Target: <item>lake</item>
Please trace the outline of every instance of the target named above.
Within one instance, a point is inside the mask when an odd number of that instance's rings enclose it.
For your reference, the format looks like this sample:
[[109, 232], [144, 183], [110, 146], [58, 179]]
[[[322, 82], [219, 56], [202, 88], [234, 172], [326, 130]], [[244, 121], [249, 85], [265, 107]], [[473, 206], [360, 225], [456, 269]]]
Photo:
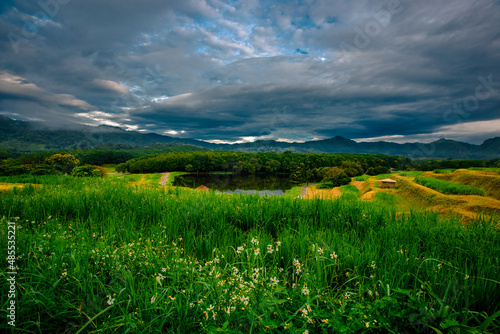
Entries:
[[186, 175], [176, 176], [174, 182], [174, 186], [180, 186], [192, 188], [196, 188], [203, 185], [213, 190], [226, 193], [237, 194], [257, 194], [261, 196], [272, 195], [283, 195], [285, 191], [295, 186], [289, 179], [288, 175], [274, 175], [258, 174], [254, 175], [226, 174], [184, 174]]

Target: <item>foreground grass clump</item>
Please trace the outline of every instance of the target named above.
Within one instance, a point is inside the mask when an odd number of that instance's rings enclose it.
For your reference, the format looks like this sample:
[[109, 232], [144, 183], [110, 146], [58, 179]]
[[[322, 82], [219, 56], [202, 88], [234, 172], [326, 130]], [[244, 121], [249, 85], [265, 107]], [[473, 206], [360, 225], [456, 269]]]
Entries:
[[403, 216], [378, 203], [367, 203], [355, 200], [356, 189], [344, 186], [343, 191], [353, 193], [336, 201], [296, 200], [277, 197], [229, 196], [211, 193], [136, 187], [100, 179], [82, 179], [59, 186], [29, 187], [0, 195], [0, 211], [7, 215], [0, 222], [2, 244], [6, 244], [7, 221], [16, 221], [18, 281], [17, 329], [27, 333], [54, 332], [157, 332], [196, 333], [220, 331], [229, 333], [270, 332], [296, 333], [311, 332], [422, 332], [433, 327], [445, 332], [455, 328], [475, 327], [480, 330], [494, 332], [500, 329], [499, 315], [500, 237], [499, 223], [479, 220], [465, 227], [455, 221], [442, 221], [434, 214], [414, 214]]
[[474, 187], [456, 183], [449, 181], [442, 180], [430, 177], [416, 177], [415, 180], [417, 183], [435, 190], [445, 194], [468, 195], [477, 195], [484, 196], [485, 194], [484, 190]]

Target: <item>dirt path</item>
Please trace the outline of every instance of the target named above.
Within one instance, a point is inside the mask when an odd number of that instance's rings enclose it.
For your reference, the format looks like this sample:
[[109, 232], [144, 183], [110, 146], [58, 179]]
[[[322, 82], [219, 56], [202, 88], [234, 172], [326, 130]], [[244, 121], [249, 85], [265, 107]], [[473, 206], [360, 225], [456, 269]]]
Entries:
[[356, 186], [357, 189], [361, 191], [359, 192], [363, 191], [363, 190], [366, 186], [366, 185], [365, 181], [352, 181], [351, 184], [355, 186]]
[[302, 187], [302, 191], [300, 195], [295, 198], [301, 198], [305, 197], [306, 193], [307, 193], [307, 189], [308, 187], [315, 186], [315, 184], [310, 184], [312, 185], [307, 185]]
[[163, 174], [162, 177], [161, 182], [160, 180], [160, 185], [165, 186], [169, 175], [171, 173], [167, 172]]
[[332, 200], [336, 199], [341, 196], [342, 193], [340, 187], [336, 187], [331, 189], [317, 189], [316, 185], [313, 185], [311, 189], [309, 189], [309, 190], [304, 197], [306, 199], [328, 199]]

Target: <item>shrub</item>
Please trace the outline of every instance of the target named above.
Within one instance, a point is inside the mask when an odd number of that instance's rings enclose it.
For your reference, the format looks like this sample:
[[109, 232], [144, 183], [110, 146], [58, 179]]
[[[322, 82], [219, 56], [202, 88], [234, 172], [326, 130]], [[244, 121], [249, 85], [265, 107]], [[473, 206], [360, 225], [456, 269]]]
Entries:
[[108, 176], [108, 172], [106, 168], [99, 166], [93, 166], [94, 170], [94, 172], [98, 171], [99, 173], [98, 177], [104, 177]]
[[82, 165], [84, 166], [79, 166], [75, 167], [71, 173], [71, 176], [78, 177], [97, 177], [101, 176], [101, 172], [98, 170], [94, 169], [94, 167], [90, 165]]
[[121, 163], [117, 165], [115, 169], [117, 171], [115, 172], [123, 173], [128, 172], [127, 165], [126, 163]]
[[55, 175], [59, 174], [55, 169], [53, 166], [49, 165], [42, 164], [33, 169], [31, 172], [32, 175]]
[[334, 182], [322, 182], [317, 185], [317, 189], [331, 189], [335, 187], [333, 183]]
[[375, 167], [370, 167], [366, 172], [366, 174], [371, 175], [385, 174], [389, 172], [389, 169], [386, 167], [382, 166], [379, 166]]

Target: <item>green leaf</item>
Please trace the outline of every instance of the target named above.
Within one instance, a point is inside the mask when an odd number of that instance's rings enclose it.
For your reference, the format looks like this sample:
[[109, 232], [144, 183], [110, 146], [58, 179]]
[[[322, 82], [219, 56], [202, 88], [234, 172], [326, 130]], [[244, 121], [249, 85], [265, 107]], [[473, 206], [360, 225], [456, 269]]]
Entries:
[[443, 332], [436, 328], [431, 326], [428, 327], [432, 328], [436, 333], [441, 334], [443, 334]]
[[486, 319], [486, 321], [477, 328], [481, 330], [486, 330], [486, 329], [490, 324], [493, 321], [498, 317], [500, 316], [500, 311], [498, 311]]

